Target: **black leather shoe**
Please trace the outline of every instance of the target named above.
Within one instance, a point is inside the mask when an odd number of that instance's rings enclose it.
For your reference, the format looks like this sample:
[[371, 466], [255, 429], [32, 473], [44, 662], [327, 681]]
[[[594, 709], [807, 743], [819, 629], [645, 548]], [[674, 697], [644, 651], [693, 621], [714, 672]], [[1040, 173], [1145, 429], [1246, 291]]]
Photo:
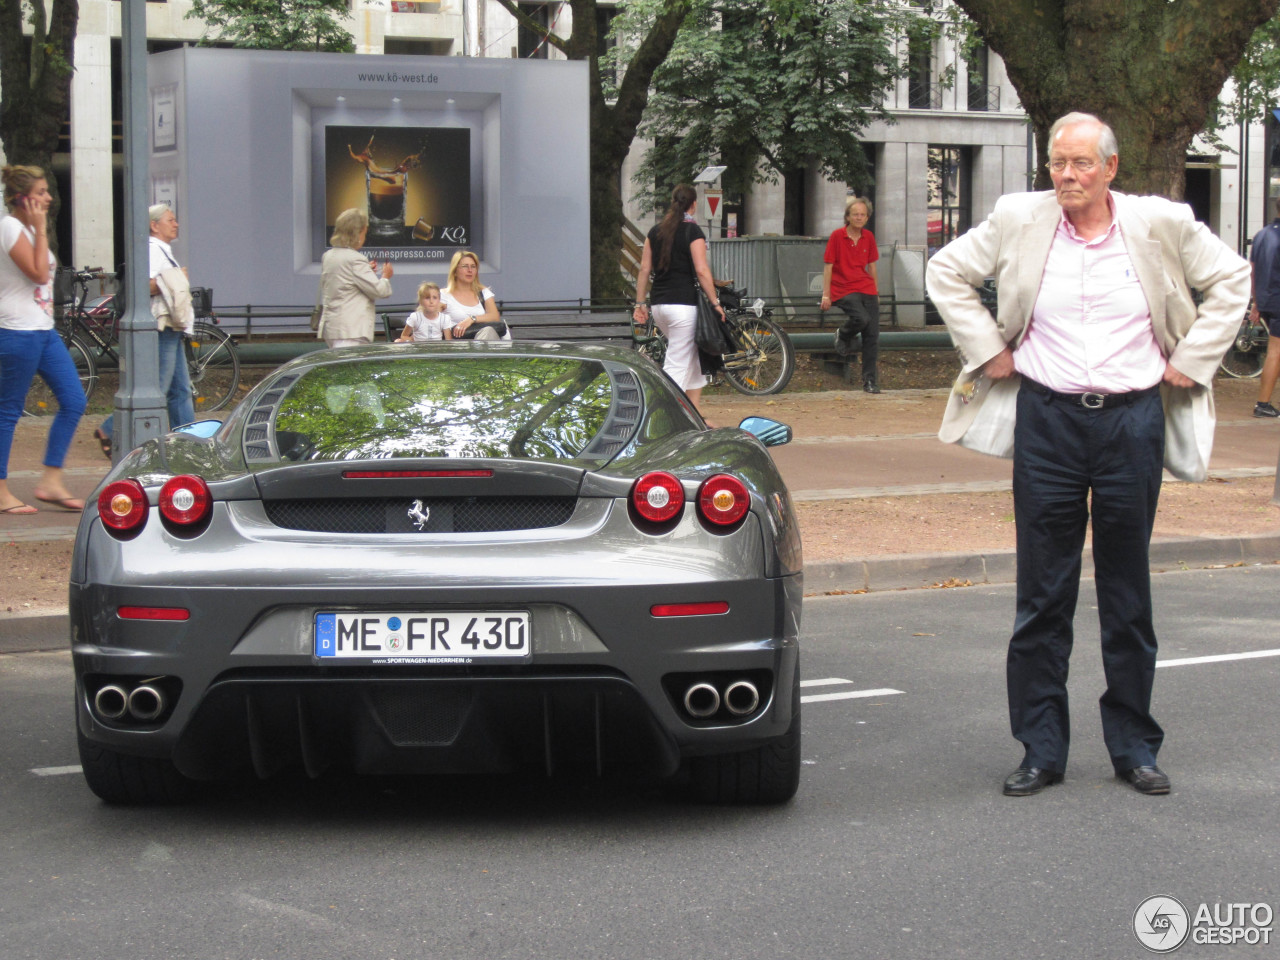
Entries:
[[863, 390], [869, 394], [880, 394], [881, 391], [874, 379], [866, 378], [863, 382]]
[[838, 356], [845, 358], [849, 357], [854, 351], [851, 339], [844, 336], [838, 329], [834, 334], [833, 345], [834, 349]]
[[1170, 778], [1155, 765], [1141, 766], [1125, 771], [1119, 772], [1118, 776], [1133, 786], [1135, 790], [1145, 794], [1157, 795], [1169, 793], [1171, 788]]
[[1005, 796], [1029, 796], [1039, 792], [1048, 786], [1063, 782], [1064, 774], [1033, 767], [1021, 767], [1016, 770], [1004, 781], [1003, 792]]

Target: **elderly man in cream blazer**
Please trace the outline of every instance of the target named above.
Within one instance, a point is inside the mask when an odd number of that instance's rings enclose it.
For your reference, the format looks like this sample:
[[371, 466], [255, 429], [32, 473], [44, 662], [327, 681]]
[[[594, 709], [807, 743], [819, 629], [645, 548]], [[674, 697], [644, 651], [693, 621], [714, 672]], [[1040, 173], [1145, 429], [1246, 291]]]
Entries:
[[[1092, 512], [1094, 567], [1107, 689], [1100, 702], [1104, 739], [1117, 775], [1143, 794], [1169, 793], [1170, 780], [1155, 764], [1164, 733], [1149, 712], [1157, 644], [1152, 622], [1148, 550], [1163, 468], [1184, 479], [1205, 480], [1215, 425], [1211, 380], [1248, 304], [1250, 266], [1194, 219], [1189, 208], [1162, 198], [1124, 195], [1109, 190], [1119, 164], [1114, 132], [1094, 116], [1076, 113], [1057, 120], [1048, 139], [1054, 192], [1005, 195], [987, 220], [937, 253], [927, 266], [927, 289], [951, 333], [963, 363], [939, 432], [940, 439], [1013, 460], [1017, 533], [1017, 612], [1006, 665], [1012, 733], [1024, 748], [1022, 763], [1003, 783], [1006, 796], [1029, 796], [1065, 778], [1070, 726], [1066, 682], [1085, 533]], [[994, 319], [982, 304], [974, 287], [995, 276], [999, 303]]]

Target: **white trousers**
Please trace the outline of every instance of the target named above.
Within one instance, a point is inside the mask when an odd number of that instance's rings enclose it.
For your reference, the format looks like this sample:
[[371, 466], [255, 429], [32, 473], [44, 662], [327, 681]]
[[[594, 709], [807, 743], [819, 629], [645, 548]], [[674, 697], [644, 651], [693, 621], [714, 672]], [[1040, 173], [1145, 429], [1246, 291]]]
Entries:
[[684, 390], [704, 388], [708, 378], [702, 373], [695, 339], [697, 307], [693, 305], [671, 304], [656, 304], [651, 307], [656, 327], [667, 337], [667, 348], [663, 368], [673, 381]]

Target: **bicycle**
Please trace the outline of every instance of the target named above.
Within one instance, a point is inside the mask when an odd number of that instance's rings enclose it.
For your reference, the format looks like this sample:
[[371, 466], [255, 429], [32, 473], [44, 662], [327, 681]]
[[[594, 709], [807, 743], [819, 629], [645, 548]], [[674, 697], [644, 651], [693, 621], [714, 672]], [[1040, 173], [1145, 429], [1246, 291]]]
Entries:
[[[725, 320], [731, 340], [739, 347], [738, 351], [723, 356], [723, 368], [714, 375], [712, 385], [726, 381], [736, 390], [746, 395], [767, 395], [779, 392], [787, 386], [794, 372], [795, 364], [795, 348], [784, 330], [774, 321], [763, 300], [758, 298], [749, 306], [742, 305], [747, 291], [734, 289], [730, 283], [717, 283], [720, 302], [725, 312]], [[655, 327], [651, 310], [646, 321], [633, 327], [633, 342], [636, 349], [659, 366], [663, 363], [667, 346], [666, 337]]]
[[[81, 271], [68, 271], [64, 281], [72, 284], [71, 307], [63, 312], [61, 335], [79, 370], [87, 398], [91, 398], [99, 379], [99, 365], [120, 366], [120, 357], [115, 348], [119, 338], [119, 313], [116, 295], [102, 298], [93, 305], [88, 304], [88, 283], [112, 276], [98, 268], [87, 268]], [[198, 415], [223, 409], [234, 397], [240, 382], [240, 361], [234, 341], [218, 324], [199, 288], [193, 288], [193, 299], [199, 299], [200, 315], [185, 339], [184, 348], [193, 395], [193, 406]], [[32, 415], [49, 415], [57, 412], [56, 400], [41, 378], [36, 377], [28, 394], [26, 412]]]
[[1269, 334], [1267, 327], [1260, 317], [1256, 322], [1251, 321], [1252, 309], [1246, 313], [1236, 337], [1221, 361], [1220, 368], [1227, 375], [1234, 378], [1255, 378], [1259, 376], [1263, 367], [1268, 346]]

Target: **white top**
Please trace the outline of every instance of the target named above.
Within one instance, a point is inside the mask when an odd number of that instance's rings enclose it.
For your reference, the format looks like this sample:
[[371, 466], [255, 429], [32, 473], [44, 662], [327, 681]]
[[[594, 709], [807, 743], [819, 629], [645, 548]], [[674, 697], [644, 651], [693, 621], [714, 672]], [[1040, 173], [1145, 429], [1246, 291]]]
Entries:
[[[171, 245], [152, 235], [149, 239], [149, 279], [154, 279], [165, 269], [176, 268], [180, 266], [173, 254]], [[163, 298], [158, 295], [150, 298], [151, 311], [153, 316], [158, 318], [163, 314], [167, 314]]]
[[[478, 318], [484, 315], [486, 311], [486, 301], [494, 299], [495, 295], [491, 289], [486, 287], [482, 290], [480, 302], [473, 306], [464, 305], [454, 298], [452, 294], [446, 290], [441, 291], [443, 314], [448, 320], [450, 326], [455, 325], [468, 318]], [[512, 339], [509, 326], [502, 339], [507, 340]]]
[[5, 256], [0, 257], [0, 328], [12, 330], [46, 330], [53, 328], [52, 302], [53, 278], [57, 260], [49, 253], [49, 281], [42, 285], [35, 284], [27, 277], [13, 260], [10, 252], [22, 234], [26, 234], [29, 243], [35, 247], [35, 232], [14, 216], [5, 216], [0, 222], [0, 246]]
[[445, 329], [453, 326], [448, 317], [442, 313], [433, 318], [428, 318], [420, 311], [415, 311], [406, 318], [405, 329], [411, 331], [413, 341], [438, 341], [444, 339], [443, 334]]

